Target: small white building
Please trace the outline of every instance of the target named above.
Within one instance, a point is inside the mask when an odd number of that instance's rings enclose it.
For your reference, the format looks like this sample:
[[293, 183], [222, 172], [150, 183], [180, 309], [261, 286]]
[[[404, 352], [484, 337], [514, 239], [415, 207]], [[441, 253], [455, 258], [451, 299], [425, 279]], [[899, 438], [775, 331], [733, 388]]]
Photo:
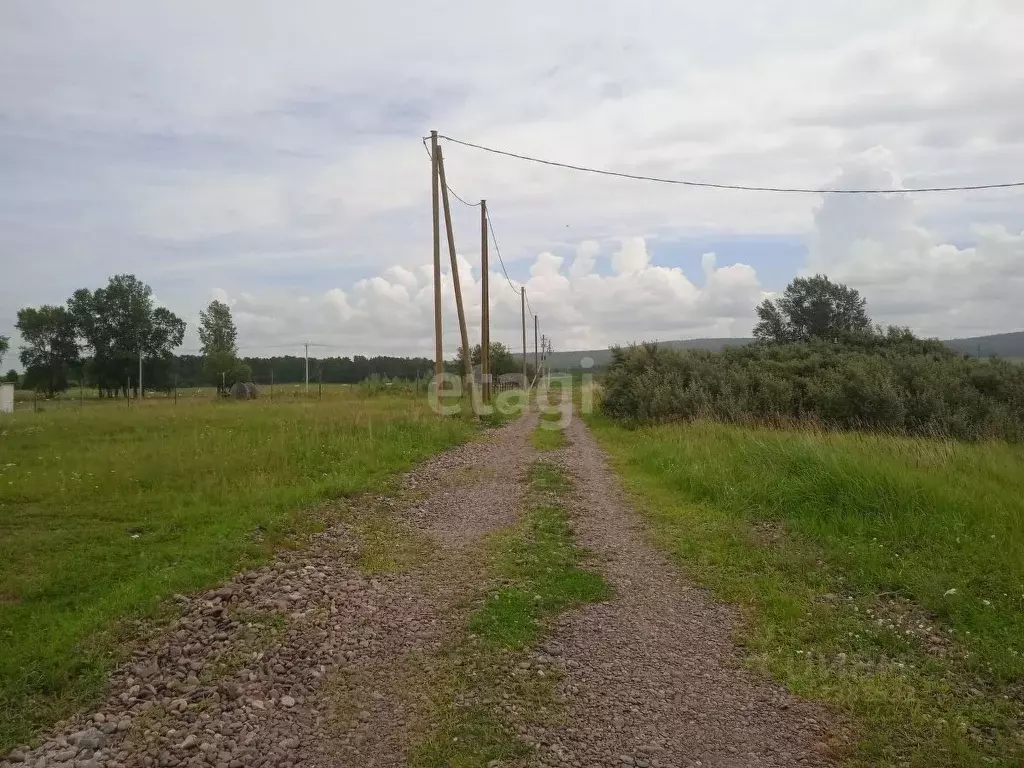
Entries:
[[4, 384], [0, 384], [0, 413], [13, 413], [14, 409], [14, 385], [8, 383]]

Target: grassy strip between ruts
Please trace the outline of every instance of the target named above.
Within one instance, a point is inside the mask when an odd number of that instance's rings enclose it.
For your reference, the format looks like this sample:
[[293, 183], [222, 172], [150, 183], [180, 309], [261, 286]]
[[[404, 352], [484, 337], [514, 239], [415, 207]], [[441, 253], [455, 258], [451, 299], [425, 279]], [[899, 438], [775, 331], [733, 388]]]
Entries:
[[517, 665], [523, 651], [541, 639], [549, 619], [572, 605], [609, 599], [611, 589], [598, 573], [582, 568], [586, 553], [573, 542], [571, 527], [560, 499], [572, 490], [566, 474], [550, 463], [540, 461], [531, 466], [529, 503], [524, 524], [494, 537], [489, 543], [489, 577], [494, 585], [468, 619], [468, 636], [450, 651], [448, 683], [437, 687], [430, 732], [411, 754], [409, 764], [421, 768], [484, 766], [491, 761], [525, 757], [530, 748], [519, 740], [509, 723], [513, 714], [520, 719], [551, 717], [555, 678]]
[[655, 536], [693, 578], [723, 600], [741, 606], [747, 619], [737, 632], [752, 667], [783, 680], [797, 694], [826, 701], [853, 724], [856, 738], [841, 751], [850, 766], [1020, 766], [1024, 751], [1024, 448], [997, 443], [969, 444], [879, 435], [753, 429], [706, 422], [628, 430], [595, 416], [590, 422], [652, 526]]
[[163, 597], [204, 587], [267, 558], [275, 549], [324, 524], [320, 500], [387, 489], [391, 477], [429, 455], [467, 439], [477, 430], [470, 419], [439, 419], [428, 410], [425, 399], [385, 395], [370, 398], [352, 395], [318, 403], [150, 402], [128, 408], [87, 408], [77, 411], [15, 414], [0, 421], [0, 694], [0, 754], [94, 697], [102, 689], [106, 669], [117, 657], [128, 619], [154, 615]]
[[567, 443], [564, 431], [559, 423], [562, 416], [560, 412], [546, 412], [542, 413], [538, 424], [531, 435], [531, 442], [536, 449], [542, 451], [549, 451], [564, 447]]

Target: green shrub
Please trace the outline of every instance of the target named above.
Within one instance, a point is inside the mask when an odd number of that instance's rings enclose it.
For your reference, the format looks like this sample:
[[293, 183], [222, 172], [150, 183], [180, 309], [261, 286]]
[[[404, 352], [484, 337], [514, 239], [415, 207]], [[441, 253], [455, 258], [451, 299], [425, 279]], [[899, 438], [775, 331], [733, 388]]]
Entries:
[[731, 421], [810, 421], [834, 428], [879, 430], [921, 435], [942, 435], [965, 439], [993, 437], [1016, 441], [1024, 440], [1024, 367], [1004, 361], [963, 357], [934, 340], [920, 340], [904, 329], [850, 335], [839, 342], [824, 340], [785, 344], [754, 344], [713, 352], [659, 348], [655, 343], [614, 349], [612, 363], [603, 380], [602, 407], [607, 414], [624, 422], [645, 423], [705, 417]]

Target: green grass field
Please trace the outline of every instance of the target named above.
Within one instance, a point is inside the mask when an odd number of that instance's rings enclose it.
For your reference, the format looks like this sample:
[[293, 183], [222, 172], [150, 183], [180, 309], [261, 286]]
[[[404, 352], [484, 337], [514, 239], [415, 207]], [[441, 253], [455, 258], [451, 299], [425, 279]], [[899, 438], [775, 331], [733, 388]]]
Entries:
[[969, 444], [874, 435], [779, 431], [703, 423], [626, 430], [596, 416], [590, 422], [652, 525], [654, 534], [693, 579], [740, 608], [745, 618], [737, 635], [751, 666], [781, 680], [800, 695], [826, 701], [854, 725], [854, 740], [844, 751], [850, 765], [972, 766], [983, 765], [1019, 766], [1024, 758], [1024, 446]]
[[391, 477], [429, 455], [470, 437], [477, 428], [469, 419], [437, 419], [420, 398], [382, 393], [372, 397], [340, 392], [321, 402], [218, 402], [200, 398], [175, 404], [155, 398], [141, 401], [0, 416], [0, 753], [97, 694], [127, 622], [119, 620], [153, 614], [162, 597], [207, 586], [263, 559], [294, 536], [317, 527], [323, 512], [314, 507], [321, 500], [385, 488]]
[[[79, 407], [113, 407], [128, 408], [156, 404], [201, 402], [215, 402], [220, 399], [216, 387], [212, 386], [197, 387], [181, 387], [171, 391], [157, 390], [148, 390], [141, 402], [135, 398], [99, 398], [97, 389], [72, 387], [51, 397], [32, 390], [15, 389], [14, 396], [17, 411], [40, 410], [44, 411], [73, 409]], [[382, 382], [368, 381], [356, 384], [338, 383], [319, 383], [311, 380], [308, 389], [301, 383], [278, 383], [273, 385], [263, 382], [257, 384], [260, 399], [275, 402], [317, 401], [341, 399], [357, 396], [390, 395], [423, 395], [426, 391], [426, 382], [406, 381]]]

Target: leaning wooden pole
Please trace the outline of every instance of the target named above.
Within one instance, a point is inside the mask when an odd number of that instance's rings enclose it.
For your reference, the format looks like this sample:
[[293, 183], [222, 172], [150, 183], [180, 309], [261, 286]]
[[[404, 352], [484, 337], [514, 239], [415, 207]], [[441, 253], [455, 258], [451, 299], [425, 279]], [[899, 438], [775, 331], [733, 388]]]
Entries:
[[472, 384], [472, 361], [461, 291], [456, 249], [454, 238], [448, 190], [446, 183], [443, 154], [439, 145], [437, 151], [438, 175], [443, 205], [444, 217], [451, 264], [453, 286], [454, 290], [461, 337], [464, 365], [465, 382], [466, 387]]
[[527, 367], [527, 352], [526, 329], [526, 312], [525, 287], [521, 287], [521, 306], [522, 328], [522, 348], [523, 370], [523, 383], [524, 389], [528, 388]]
[[441, 401], [441, 385], [444, 369], [442, 335], [441, 274], [440, 247], [439, 179], [438, 170], [439, 147], [437, 137], [437, 131], [431, 131], [432, 187], [433, 239], [433, 277], [434, 299], [435, 363], [435, 380], [437, 403], [440, 408]]
[[481, 373], [482, 395], [484, 402], [490, 402], [491, 393], [490, 378], [490, 362], [489, 357], [490, 345], [489, 322], [489, 280], [488, 247], [489, 239], [486, 200], [481, 199], [480, 203], [481, 211], [481, 280], [482, 302], [481, 351]]

